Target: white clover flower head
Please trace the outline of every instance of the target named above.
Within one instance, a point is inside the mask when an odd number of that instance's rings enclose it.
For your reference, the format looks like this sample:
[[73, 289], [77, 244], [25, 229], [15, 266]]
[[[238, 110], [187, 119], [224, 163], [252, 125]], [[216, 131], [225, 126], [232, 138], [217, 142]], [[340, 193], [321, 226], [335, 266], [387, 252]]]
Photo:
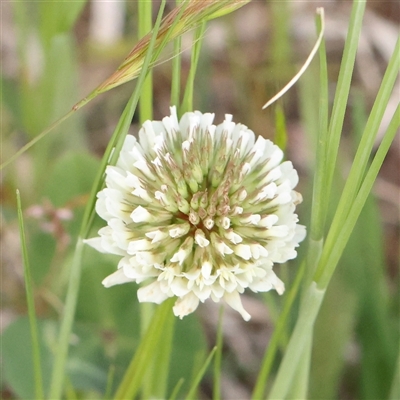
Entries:
[[199, 303], [211, 298], [215, 303], [224, 300], [247, 320], [251, 317], [243, 308], [240, 296], [247, 287], [254, 292], [263, 292], [274, 289], [281, 295], [284, 291], [284, 283], [274, 274], [273, 265], [295, 258], [297, 254], [295, 249], [305, 236], [305, 227], [298, 224], [295, 206], [302, 201], [301, 195], [293, 190], [299, 179], [290, 161], [282, 162], [283, 153], [276, 145], [260, 136], [256, 139], [254, 133], [242, 124], [235, 124], [229, 114], [220, 125], [213, 125], [214, 114], [188, 111], [178, 122], [175, 107], [171, 107], [171, 115], [160, 121], [146, 121], [139, 133], [139, 141], [129, 134], [126, 138], [116, 166], [108, 166], [106, 170], [106, 187], [98, 193], [96, 211], [108, 224], [99, 231], [99, 236], [85, 241], [99, 251], [121, 256], [117, 271], [103, 280], [105, 287], [128, 282], [151, 282], [146, 286], [142, 286], [137, 292], [139, 301], [159, 303], [170, 297], [177, 297], [173, 310], [175, 315], [181, 318], [195, 310]]

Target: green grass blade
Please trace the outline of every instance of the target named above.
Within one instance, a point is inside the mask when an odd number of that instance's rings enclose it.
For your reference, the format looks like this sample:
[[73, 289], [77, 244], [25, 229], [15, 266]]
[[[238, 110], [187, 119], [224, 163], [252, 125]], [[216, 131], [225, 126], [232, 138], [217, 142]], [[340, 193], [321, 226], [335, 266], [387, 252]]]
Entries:
[[372, 110], [368, 120], [357, 151], [336, 212], [324, 250], [325, 258], [324, 262], [320, 264], [319, 269], [316, 274], [316, 280], [322, 275], [322, 269], [336, 241], [339, 237], [339, 232], [347, 218], [349, 210], [352, 205], [361, 181], [365, 173], [365, 169], [369, 159], [377, 132], [382, 120], [383, 114], [386, 108], [398, 74], [400, 59], [400, 38], [397, 42], [395, 50], [390, 60]]
[[305, 270], [305, 263], [302, 263], [297, 273], [297, 275], [289, 292], [285, 300], [284, 306], [276, 325], [263, 358], [262, 363], [252, 395], [252, 400], [256, 400], [264, 398], [265, 389], [273, 364], [278, 348], [282, 333], [285, 331], [291, 310], [303, 279]]
[[[315, 277], [319, 287], [324, 289], [327, 285], [341, 256], [361, 211], [376, 179], [377, 175], [390, 146], [400, 126], [400, 106], [398, 105], [386, 132], [356, 197], [352, 203], [350, 210], [347, 216], [344, 220], [338, 233], [332, 228], [328, 235], [325, 247], [322, 254], [319, 268]], [[318, 276], [318, 271], [323, 271], [321, 272]]]
[[184, 382], [184, 380], [182, 377], [177, 383], [174, 388], [172, 392], [170, 398], [169, 396], [169, 400], [174, 400], [176, 399], [180, 389], [182, 386]]
[[103, 399], [106, 400], [111, 398], [112, 388], [114, 380], [115, 372], [115, 366], [113, 365], [111, 365], [108, 372], [107, 377], [107, 383], [105, 392], [104, 397]]
[[[326, 216], [322, 213], [327, 210], [323, 206], [324, 202], [325, 182], [326, 170], [327, 166], [326, 159], [328, 139], [328, 120], [329, 116], [328, 107], [329, 98], [328, 87], [328, 73], [325, 40], [322, 39], [319, 49], [319, 66], [320, 82], [319, 89], [320, 93], [319, 98], [319, 123], [318, 136], [316, 139], [316, 163], [314, 169], [314, 179], [312, 201], [312, 211], [310, 225], [310, 240], [318, 242], [322, 239], [324, 230], [324, 223]], [[321, 20], [317, 17], [317, 27], [319, 33], [321, 30]]]
[[396, 400], [400, 398], [400, 350], [399, 350], [397, 359], [396, 364], [396, 368], [395, 373], [393, 377], [392, 383], [389, 396], [389, 400]]
[[190, 389], [186, 397], [184, 398], [187, 400], [191, 400], [195, 398], [196, 391], [208, 367], [212, 359], [216, 352], [217, 348], [216, 345], [212, 350], [199, 371], [193, 381]]
[[31, 274], [27, 249], [21, 201], [19, 189], [16, 192], [18, 217], [20, 237], [22, 252], [25, 285], [30, 326], [31, 334], [33, 358], [33, 366], [35, 385], [35, 395], [37, 399], [43, 399], [44, 397], [40, 350], [39, 339], [33, 292], [33, 284]]
[[[348, 210], [360, 186], [361, 181], [365, 175], [365, 171], [373, 146], [374, 142], [392, 91], [399, 72], [400, 58], [400, 39], [398, 39], [393, 55], [389, 63], [380, 88], [369, 117], [361, 140], [340, 201], [337, 210], [338, 218], [332, 224], [332, 239], [338, 236], [338, 231], [347, 217]], [[329, 244], [333, 245], [332, 240]]]
[[169, 298], [160, 305], [156, 310], [147, 331], [147, 333], [141, 341], [135, 354], [114, 397], [116, 399], [124, 400], [134, 398], [142, 386], [142, 380], [145, 374], [152, 362], [156, 353], [162, 337], [165, 324], [170, 313], [171, 313], [172, 303], [176, 300], [173, 298]]
[[171, 93], [171, 105], [176, 105], [177, 109], [177, 114], [180, 115], [180, 111], [179, 107], [180, 101], [180, 96], [181, 74], [181, 37], [174, 40], [174, 57], [172, 61], [172, 70]]
[[[319, 90], [319, 126], [315, 136], [316, 148], [316, 159], [314, 167], [313, 165], [314, 174], [312, 198], [312, 206], [306, 263], [306, 275], [303, 284], [303, 288], [307, 288], [311, 282], [322, 251], [323, 243], [324, 226], [326, 217], [324, 213], [328, 210], [324, 207], [325, 197], [325, 180], [327, 168], [326, 160], [327, 162], [328, 128], [328, 103], [329, 99], [328, 88], [328, 78], [326, 48], [324, 39], [322, 38], [319, 49], [319, 75], [320, 79]], [[322, 22], [320, 17], [316, 19], [318, 33], [320, 33], [322, 28]]]
[[[139, 120], [141, 124], [147, 120], [153, 120], [153, 87], [152, 72], [153, 71], [149, 70], [146, 78], [143, 84], [141, 95], [139, 101], [139, 113], [140, 115]], [[138, 9], [138, 37], [144, 37], [147, 33], [151, 31], [152, 25], [152, 2], [146, 1], [140, 1], [137, 3]]]
[[191, 65], [188, 78], [186, 84], [184, 96], [182, 103], [181, 110], [182, 114], [189, 111], [193, 111], [193, 101], [194, 85], [194, 81], [199, 60], [202, 42], [206, 25], [205, 21], [196, 31], [194, 38], [194, 43], [191, 56]]
[[169, 366], [172, 352], [174, 331], [174, 326], [176, 319], [172, 312], [167, 315], [166, 322], [162, 328], [163, 332], [162, 340], [159, 343], [157, 347], [157, 355], [152, 368], [151, 369], [151, 378], [150, 382], [151, 386], [151, 394], [152, 398], [165, 399], [167, 395], [167, 393]]
[[305, 295], [296, 324], [285, 354], [280, 366], [270, 393], [268, 399], [273, 400], [286, 398], [297, 371], [300, 360], [303, 354], [304, 349], [312, 333], [314, 323], [324, 297], [325, 291], [318, 288], [314, 281]]
[[219, 318], [217, 330], [217, 338], [216, 345], [217, 349], [214, 362], [214, 371], [213, 378], [214, 376], [213, 393], [213, 400], [221, 400], [221, 370], [222, 358], [223, 336], [223, 317], [224, 309], [221, 305], [219, 313]]
[[342, 130], [345, 112], [347, 106], [350, 87], [355, 61], [365, 8], [366, 4], [365, 0], [353, 1], [352, 11], [349, 23], [349, 29], [346, 40], [338, 80], [332, 112], [331, 118], [328, 131], [328, 144], [326, 156], [326, 175], [324, 176], [325, 188], [325, 194], [323, 202], [325, 209], [321, 212], [322, 216], [326, 216], [329, 203], [332, 184], [341, 134]]
[[56, 351], [53, 368], [49, 396], [48, 398], [52, 400], [61, 398], [65, 376], [65, 366], [68, 353], [69, 344], [78, 295], [81, 273], [81, 263], [84, 243], [81, 238], [78, 238], [75, 248], [73, 259], [71, 267], [65, 306], [58, 341], [58, 345]]

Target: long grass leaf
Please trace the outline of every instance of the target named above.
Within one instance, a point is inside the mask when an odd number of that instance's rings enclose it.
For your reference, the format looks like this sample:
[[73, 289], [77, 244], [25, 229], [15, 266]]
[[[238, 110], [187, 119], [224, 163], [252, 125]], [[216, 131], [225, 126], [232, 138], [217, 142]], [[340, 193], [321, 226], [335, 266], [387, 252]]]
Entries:
[[[345, 186], [334, 217], [324, 250], [325, 259], [320, 265], [319, 269], [316, 274], [317, 280], [323, 272], [324, 264], [331, 253], [337, 239], [339, 239], [339, 232], [347, 218], [348, 213], [360, 185], [362, 179], [365, 174], [365, 169], [369, 159], [377, 132], [382, 120], [385, 108], [386, 108], [398, 74], [400, 59], [400, 40], [399, 38], [394, 53], [390, 60], [379, 91], [375, 100], [373, 108], [369, 117], [357, 151]], [[330, 276], [334, 271], [330, 271]]]
[[366, 0], [353, 1], [352, 11], [349, 23], [349, 28], [345, 43], [343, 54], [333, 106], [328, 132], [328, 144], [326, 156], [326, 176], [324, 176], [325, 186], [325, 194], [323, 202], [325, 209], [321, 212], [323, 217], [327, 215], [327, 211], [330, 201], [330, 195], [332, 184], [343, 124], [345, 112], [347, 106], [351, 82], [362, 24], [363, 17], [366, 4]]
[[191, 64], [188, 78], [187, 79], [186, 86], [181, 108], [181, 112], [184, 113], [193, 110], [193, 99], [194, 85], [194, 81], [199, 60], [201, 47], [205, 29], [206, 23], [204, 22], [196, 31], [194, 40], [195, 42], [192, 49], [191, 60]]
[[180, 389], [182, 386], [184, 382], [184, 379], [182, 378], [181, 377], [175, 386], [172, 392], [170, 398], [169, 396], [169, 400], [174, 400], [176, 399]]
[[219, 317], [217, 331], [217, 336], [216, 345], [217, 349], [214, 362], [214, 373], [213, 378], [214, 376], [213, 393], [213, 400], [221, 400], [221, 370], [222, 358], [223, 336], [223, 317], [224, 309], [221, 305], [219, 313]]
[[[139, 102], [139, 120], [141, 125], [147, 120], [153, 120], [153, 87], [152, 70], [150, 69], [144, 82], [143, 85]], [[138, 9], [138, 37], [144, 37], [147, 33], [151, 31], [152, 25], [152, 2], [146, 1], [139, 1], [137, 5]]]
[[324, 297], [325, 291], [318, 288], [314, 281], [312, 282], [304, 298], [296, 324], [285, 354], [280, 366], [270, 393], [268, 399], [273, 400], [286, 398], [289, 391], [295, 375], [298, 369], [299, 362], [309, 338], [312, 333], [313, 326]]
[[20, 240], [22, 252], [25, 286], [30, 326], [32, 346], [32, 353], [35, 388], [35, 395], [37, 399], [43, 399], [44, 397], [41, 362], [39, 338], [33, 292], [33, 283], [32, 279], [27, 248], [23, 216], [20, 193], [18, 189], [16, 192], [18, 219], [19, 224]]
[[252, 400], [257, 400], [263, 398], [264, 396], [265, 389], [269, 376], [278, 348], [282, 332], [284, 332], [288, 322], [290, 312], [299, 291], [300, 285], [303, 279], [305, 270], [305, 264], [303, 261], [285, 301], [283, 308], [276, 325], [263, 358], [262, 363], [252, 395]]
[[216, 345], [212, 350], [194, 379], [187, 395], [185, 398], [187, 400], [191, 400], [195, 398], [195, 394], [198, 387], [212, 359], [216, 352], [217, 348]]
[[[357, 195], [352, 204], [348, 214], [341, 227], [338, 233], [332, 232], [330, 231], [327, 238], [327, 244], [331, 244], [324, 248], [319, 267], [315, 278], [320, 288], [326, 287], [342, 254], [360, 213], [371, 190], [383, 161], [392, 142], [400, 126], [400, 106], [399, 104], [393, 116], [383, 139], [379, 147]], [[318, 270], [322, 272], [318, 276]], [[335, 233], [335, 240], [332, 238]]]
[[116, 399], [125, 400], [134, 398], [140, 389], [142, 383], [142, 379], [151, 364], [153, 360], [163, 334], [163, 328], [168, 317], [171, 312], [171, 308], [174, 298], [170, 298], [165, 301], [156, 309], [151, 322], [148, 328], [147, 333], [141, 341], [135, 354], [114, 397]]

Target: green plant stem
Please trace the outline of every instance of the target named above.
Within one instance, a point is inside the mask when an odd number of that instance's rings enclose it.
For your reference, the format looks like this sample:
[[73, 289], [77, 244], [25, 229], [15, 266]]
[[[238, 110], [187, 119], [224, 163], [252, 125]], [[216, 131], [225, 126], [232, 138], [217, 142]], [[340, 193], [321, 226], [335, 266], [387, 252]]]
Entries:
[[362, 24], [363, 17], [366, 4], [366, 0], [353, 1], [352, 11], [349, 23], [349, 30], [346, 38], [342, 60], [340, 69], [331, 118], [328, 131], [328, 143], [326, 157], [326, 170], [324, 178], [324, 197], [322, 202], [324, 209], [320, 214], [326, 217], [329, 204], [333, 178], [339, 146], [343, 124], [351, 82]]
[[47, 134], [58, 126], [73, 114], [75, 110], [70, 110], [69, 112], [59, 119], [52, 124], [20, 149], [13, 155], [2, 164], [0, 166], [0, 170], [4, 169], [6, 167], [14, 161], [21, 155], [24, 153], [40, 140], [44, 138]]
[[[316, 273], [316, 280], [320, 279], [322, 274], [324, 273], [323, 269], [333, 251], [333, 247], [336, 246], [336, 241], [341, 239], [339, 232], [346, 221], [351, 207], [365, 173], [365, 169], [367, 165], [372, 149], [374, 141], [383, 117], [384, 111], [387, 105], [398, 74], [400, 59], [400, 38], [397, 42], [393, 55], [390, 60], [379, 91], [369, 117], [357, 151], [347, 180], [333, 220], [329, 234], [327, 238], [321, 262]], [[325, 277], [331, 275], [333, 271], [325, 272]]]
[[22, 208], [20, 194], [19, 190], [16, 191], [20, 239], [23, 261], [25, 286], [30, 326], [32, 347], [32, 353], [35, 388], [35, 394], [37, 399], [44, 399], [43, 383], [41, 365], [41, 360], [39, 338], [35, 308], [33, 290], [33, 283], [31, 275], [28, 253], [26, 243], [25, 230], [24, 225]]
[[202, 41], [204, 34], [206, 24], [207, 23], [203, 22], [200, 27], [196, 29], [195, 38], [195, 42], [193, 46], [191, 57], [191, 65], [188, 78], [186, 84], [184, 96], [182, 103], [181, 110], [182, 114], [189, 111], [193, 111], [193, 101], [194, 85], [194, 81], [199, 60]]
[[174, 400], [176, 399], [180, 389], [182, 386], [184, 382], [184, 379], [182, 378], [181, 377], [175, 386], [172, 392], [170, 398], [169, 396], [169, 400]]
[[216, 345], [217, 349], [214, 362], [214, 373], [213, 378], [214, 376], [213, 393], [213, 400], [221, 400], [221, 370], [222, 358], [223, 336], [223, 319], [224, 307], [220, 306], [218, 325], [217, 332], [217, 336]]
[[74, 317], [77, 301], [79, 289], [81, 273], [81, 264], [83, 249], [83, 240], [79, 237], [76, 244], [70, 272], [68, 287], [66, 299], [59, 336], [59, 343], [57, 347], [57, 351], [55, 356], [52, 374], [49, 396], [48, 398], [52, 400], [61, 398], [64, 379], [64, 372], [68, 351], [69, 343]]
[[[143, 85], [139, 102], [139, 111], [140, 117], [139, 119], [141, 124], [147, 120], [153, 120], [153, 81], [152, 72], [153, 71], [149, 70], [146, 78]], [[152, 1], [137, 1], [138, 9], [138, 37], [144, 37], [152, 28]]]
[[180, 109], [178, 108], [180, 103], [180, 97], [181, 75], [181, 37], [179, 37], [174, 40], [174, 57], [172, 61], [172, 70], [171, 93], [171, 105], [175, 105], [177, 108], [177, 114], [180, 115]]
[[[327, 62], [325, 40], [322, 38], [319, 50], [319, 72], [320, 76], [319, 115], [319, 126], [316, 140], [317, 144], [316, 149], [316, 160], [314, 168], [314, 175], [312, 199], [312, 209], [307, 253], [306, 260], [306, 272], [303, 284], [303, 290], [307, 288], [311, 282], [321, 255], [324, 241], [324, 229], [327, 209], [324, 205], [325, 197], [325, 178], [327, 174], [327, 164], [328, 124], [328, 102], [329, 98], [328, 89]], [[318, 34], [322, 28], [321, 19], [316, 18]]]
[[263, 398], [266, 384], [267, 383], [270, 371], [271, 371], [282, 333], [285, 331], [288, 320], [288, 318], [303, 279], [305, 270], [305, 263], [303, 262], [296, 276], [296, 278], [286, 298], [283, 309], [276, 324], [276, 325], [263, 358], [262, 363], [252, 395], [252, 400], [258, 400]]
[[148, 328], [147, 333], [141, 341], [139, 346], [134, 356], [114, 397], [116, 399], [124, 400], [134, 398], [140, 389], [143, 377], [151, 363], [159, 345], [161, 338], [163, 335], [163, 328], [168, 317], [171, 312], [171, 308], [174, 298], [169, 298], [162, 303], [156, 310], [154, 314], [151, 322]]
[[216, 352], [217, 348], [216, 345], [212, 350], [194, 379], [190, 389], [186, 397], [185, 396], [185, 400], [191, 400], [195, 398], [196, 398], [195, 394], [198, 387], [212, 359]]
[[[328, 86], [328, 79], [327, 62], [325, 40], [322, 39], [319, 49], [319, 73], [320, 77], [319, 94], [319, 122], [318, 135], [316, 139], [317, 144], [316, 149], [316, 162], [314, 168], [315, 172], [314, 179], [312, 201], [313, 205], [310, 224], [310, 241], [319, 242], [323, 238], [326, 215], [323, 213], [328, 210], [323, 206], [324, 202], [325, 181], [327, 164], [328, 124], [329, 119], [328, 110], [328, 103], [329, 99]], [[321, 30], [321, 20], [317, 17], [317, 27], [319, 33]]]
[[272, 400], [281, 399], [285, 398], [290, 388], [290, 384], [293, 380], [299, 364], [300, 359], [309, 338], [312, 334], [312, 329], [323, 299], [325, 291], [317, 288], [316, 282], [312, 282], [304, 298], [303, 304], [286, 352], [279, 369], [272, 388], [268, 398]]
[[345, 247], [361, 211], [376, 179], [377, 175], [390, 146], [400, 126], [400, 106], [398, 105], [387, 130], [356, 197], [352, 203], [348, 214], [341, 225], [341, 229], [337, 233], [334, 225], [336, 221], [334, 219], [332, 227], [328, 234], [326, 244], [323, 251], [318, 271], [323, 271], [318, 275], [317, 273], [315, 278], [320, 288], [326, 288], [331, 278]]
[[399, 348], [398, 355], [397, 357], [395, 373], [394, 374], [390, 391], [389, 396], [389, 400], [396, 400], [400, 398], [400, 345]]

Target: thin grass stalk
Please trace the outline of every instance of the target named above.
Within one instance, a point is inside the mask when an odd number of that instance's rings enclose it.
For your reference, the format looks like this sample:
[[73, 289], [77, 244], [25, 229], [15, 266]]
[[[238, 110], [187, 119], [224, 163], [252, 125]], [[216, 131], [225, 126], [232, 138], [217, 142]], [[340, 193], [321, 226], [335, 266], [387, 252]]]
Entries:
[[[316, 138], [316, 157], [315, 164], [313, 168], [314, 174], [312, 200], [312, 207], [308, 245], [306, 260], [306, 275], [303, 284], [304, 289], [308, 287], [312, 280], [312, 277], [318, 264], [322, 251], [324, 239], [324, 229], [326, 217], [325, 213], [328, 209], [324, 206], [325, 196], [325, 178], [327, 174], [327, 156], [329, 112], [328, 109], [329, 96], [328, 89], [328, 78], [326, 48], [324, 38], [322, 38], [319, 49], [319, 125]], [[318, 34], [322, 28], [321, 19], [317, 17], [316, 20]]]
[[193, 111], [193, 101], [194, 85], [194, 81], [199, 60], [201, 47], [205, 29], [207, 23], [203, 22], [203, 23], [200, 27], [196, 29], [195, 36], [194, 40], [195, 42], [192, 49], [191, 60], [191, 65], [188, 78], [187, 79], [184, 96], [182, 103], [181, 110], [182, 114], [189, 111]]
[[60, 399], [62, 395], [64, 379], [65, 379], [65, 366], [68, 353], [69, 344], [76, 307], [80, 282], [81, 272], [81, 263], [84, 245], [82, 239], [78, 238], [75, 248], [70, 273], [66, 298], [60, 330], [59, 334], [58, 343], [54, 359], [50, 389], [48, 398], [52, 400]]
[[216, 352], [217, 348], [216, 345], [211, 351], [207, 358], [198, 372], [194, 379], [187, 395], [184, 400], [192, 400], [196, 398], [196, 392], [199, 385], [210, 363]]
[[390, 60], [368, 120], [357, 151], [347, 180], [332, 223], [326, 243], [320, 264], [316, 273], [315, 279], [319, 280], [323, 274], [327, 280], [334, 271], [324, 271], [324, 266], [327, 262], [339, 237], [339, 231], [343, 225], [347, 218], [349, 211], [361, 182], [365, 174], [365, 170], [373, 147], [374, 142], [392, 91], [397, 77], [400, 61], [400, 38], [397, 42], [395, 50]]
[[181, 377], [175, 386], [172, 392], [170, 398], [169, 396], [169, 400], [174, 400], [176, 399], [181, 387], [182, 387], [183, 383], [184, 383], [184, 379], [182, 378]]
[[[174, 327], [176, 318], [171, 311], [167, 316], [164, 325], [156, 328], [162, 330], [163, 334], [157, 349], [156, 355], [153, 359], [153, 365], [151, 369], [150, 381], [151, 387], [151, 398], [160, 399], [167, 399], [167, 391], [170, 361], [173, 347]], [[143, 398], [149, 398], [144, 395]]]
[[311, 355], [313, 339], [313, 334], [311, 333], [308, 337], [303, 349], [303, 353], [300, 359], [297, 370], [294, 376], [293, 382], [291, 383], [290, 388], [288, 395], [288, 399], [307, 399], [307, 395], [308, 391], [310, 375], [311, 359]]
[[278, 348], [282, 333], [286, 328], [288, 322], [288, 318], [291, 310], [300, 288], [301, 282], [302, 284], [306, 266], [304, 261], [298, 271], [292, 286], [287, 296], [281, 313], [275, 327], [262, 361], [261, 367], [259, 371], [255, 387], [254, 387], [251, 399], [254, 400], [258, 400], [264, 398], [265, 390], [268, 380]]
[[305, 296], [293, 333], [291, 337], [285, 354], [280, 366], [270, 393], [268, 399], [273, 400], [286, 398], [295, 375], [298, 369], [299, 362], [304, 350], [305, 345], [312, 333], [314, 323], [319, 311], [322, 301], [324, 297], [325, 291], [318, 289], [316, 283], [312, 282]]
[[[387, 130], [372, 162], [358, 192], [356, 197], [352, 203], [348, 214], [341, 225], [341, 228], [333, 238], [334, 231], [332, 227], [327, 238], [327, 244], [335, 243], [326, 247], [323, 252], [318, 270], [322, 271], [321, 275], [316, 274], [315, 280], [320, 288], [327, 287], [336, 266], [351, 234], [353, 228], [370, 191], [389, 148], [400, 126], [400, 105], [398, 105], [396, 111], [393, 116]], [[357, 204], [360, 208], [358, 211]]]
[[107, 382], [105, 391], [103, 399], [106, 400], [110, 399], [111, 398], [112, 388], [114, 380], [115, 372], [115, 365], [111, 365], [108, 372], [107, 377]]
[[159, 327], [163, 327], [168, 317], [171, 313], [173, 298], [169, 298], [160, 305], [156, 310], [154, 314], [145, 336], [141, 341], [129, 366], [124, 375], [123, 379], [116, 392], [114, 399], [125, 400], [134, 398], [139, 391], [142, 385], [142, 380], [150, 365], [157, 351], [157, 347], [160, 345], [160, 341], [163, 335], [163, 330]]
[[[152, 71], [153, 70], [149, 69], [147, 76], [143, 84], [141, 95], [139, 101], [139, 118], [141, 125], [144, 121], [153, 119], [153, 84]], [[151, 31], [152, 27], [152, 1], [140, 1], [137, 3], [138, 9], [138, 37], [144, 37], [147, 33]]]
[[217, 336], [216, 345], [217, 349], [215, 357], [214, 363], [213, 380], [214, 378], [213, 387], [213, 400], [221, 400], [221, 372], [222, 358], [223, 336], [223, 321], [224, 307], [220, 306], [218, 323], [217, 330]]
[[[327, 210], [323, 207], [323, 203], [325, 186], [324, 178], [326, 175], [327, 160], [328, 128], [329, 115], [328, 106], [329, 99], [328, 86], [328, 75], [325, 39], [322, 39], [319, 49], [319, 75], [320, 79], [319, 92], [319, 125], [316, 150], [316, 162], [314, 168], [315, 172], [314, 179], [312, 201], [313, 205], [310, 224], [310, 237], [312, 241], [319, 242], [323, 238], [324, 230], [324, 222], [327, 216], [322, 213]], [[320, 33], [321, 27], [321, 21], [317, 18], [317, 28]]]
[[63, 319], [61, 324], [59, 340], [55, 357], [50, 388], [49, 398], [53, 400], [61, 398], [64, 376], [64, 372], [68, 351], [69, 341], [75, 312], [79, 289], [83, 251], [83, 239], [88, 236], [95, 213], [95, 205], [97, 193], [103, 184], [104, 172], [107, 165], [115, 163], [123, 143], [123, 139], [127, 134], [133, 114], [136, 108], [147, 69], [151, 59], [151, 52], [153, 48], [156, 34], [161, 21], [161, 17], [165, 4], [165, 0], [163, 0], [155, 27], [153, 40], [150, 43], [149, 52], [146, 56], [135, 90], [128, 103], [120, 119], [102, 160], [102, 162], [91, 192], [89, 200], [86, 206], [79, 235], [75, 249], [70, 274]]
[[40, 350], [39, 337], [36, 314], [35, 309], [33, 289], [33, 283], [32, 279], [27, 248], [22, 208], [21, 199], [19, 190], [16, 191], [18, 219], [19, 225], [20, 241], [21, 245], [23, 262], [25, 287], [26, 293], [28, 312], [30, 326], [32, 349], [32, 354], [33, 368], [35, 387], [35, 395], [37, 399], [43, 399], [44, 397]]
[[174, 40], [174, 57], [172, 61], [172, 70], [171, 93], [171, 105], [175, 105], [177, 108], [177, 115], [181, 115], [179, 106], [180, 104], [180, 97], [181, 75], [181, 37]]
[[70, 110], [67, 114], [58, 119], [47, 128], [18, 150], [13, 155], [0, 165], [0, 171], [5, 168], [13, 162], [20, 156], [24, 153], [34, 145], [46, 136], [58, 126], [72, 115], [74, 114], [74, 110]]
[[352, 10], [349, 23], [349, 28], [345, 43], [342, 60], [340, 68], [338, 80], [328, 132], [328, 143], [326, 157], [326, 170], [324, 178], [325, 186], [325, 193], [323, 201], [324, 210], [321, 211], [321, 216], [326, 216], [329, 204], [333, 178], [339, 146], [345, 113], [347, 105], [351, 82], [362, 24], [363, 17], [367, 0], [358, 0], [353, 2]]
[[397, 357], [395, 373], [394, 374], [388, 399], [391, 400], [396, 400], [400, 398], [400, 345], [399, 347], [398, 355]]
[[[181, 44], [182, 40], [181, 39], [181, 35], [174, 40], [174, 46], [173, 50], [174, 54], [172, 61], [172, 68], [171, 91], [171, 105], [175, 105], [177, 108], [177, 114], [180, 115], [180, 107], [179, 109], [180, 101], [181, 74]], [[180, 6], [181, 0], [176, 0], [175, 2], [176, 6]]]

